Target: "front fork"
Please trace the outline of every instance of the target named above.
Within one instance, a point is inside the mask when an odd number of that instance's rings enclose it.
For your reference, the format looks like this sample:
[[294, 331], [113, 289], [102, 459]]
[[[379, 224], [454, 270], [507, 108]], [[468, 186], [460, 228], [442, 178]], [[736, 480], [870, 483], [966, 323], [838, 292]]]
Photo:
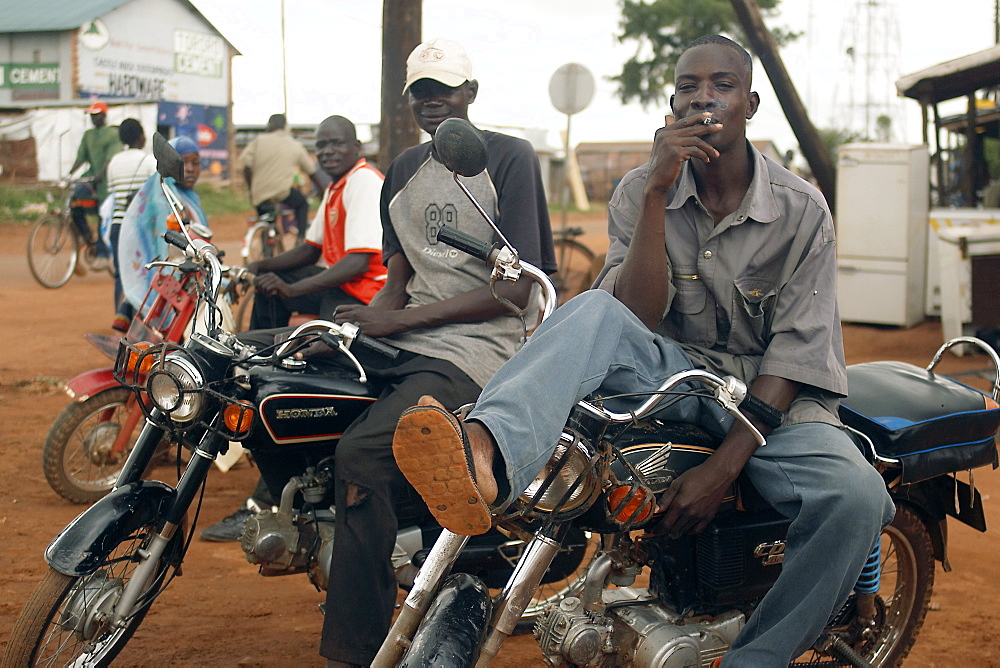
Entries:
[[[468, 540], [467, 536], [455, 534], [445, 529], [437, 539], [415, 580], [414, 585], [404, 602], [403, 607], [372, 663], [372, 668], [391, 668], [397, 665], [412, 642], [418, 626], [434, 600], [443, 579], [448, 573]], [[510, 578], [494, 603], [488, 634], [479, 653], [478, 666], [486, 666], [496, 655], [506, 638], [514, 632], [517, 623], [538, 589], [547, 570], [560, 550], [561, 542], [539, 533], [527, 545]]]
[[495, 603], [489, 631], [479, 655], [476, 666], [481, 667], [488, 666], [499, 651], [506, 638], [513, 633], [518, 622], [537, 591], [547, 570], [559, 552], [561, 546], [561, 542], [539, 533], [528, 543], [511, 576]]
[[391, 668], [396, 666], [411, 643], [418, 626], [433, 601], [443, 579], [449, 572], [469, 538], [443, 529], [417, 574], [412, 588], [406, 597], [401, 610], [372, 663], [372, 668]]
[[[156, 426], [147, 419], [137, 438], [135, 445], [130, 452], [115, 484], [113, 489], [117, 489], [127, 484], [137, 482], [142, 479], [144, 473], [165, 433], [164, 429]], [[133, 408], [142, 414], [141, 410], [136, 403]], [[125, 428], [120, 433], [126, 434]]]
[[[191, 504], [203, 485], [218, 451], [221, 439], [218, 434], [208, 431], [195, 450], [177, 485], [173, 494], [162, 515], [162, 527], [151, 539], [148, 546], [138, 551], [139, 563], [125, 587], [115, 608], [111, 623], [116, 627], [123, 626], [131, 616], [136, 603], [155, 576], [163, 555], [183, 520]], [[132, 480], [138, 480], [164, 432], [162, 428], [156, 427], [147, 421], [117, 483], [116, 488]]]

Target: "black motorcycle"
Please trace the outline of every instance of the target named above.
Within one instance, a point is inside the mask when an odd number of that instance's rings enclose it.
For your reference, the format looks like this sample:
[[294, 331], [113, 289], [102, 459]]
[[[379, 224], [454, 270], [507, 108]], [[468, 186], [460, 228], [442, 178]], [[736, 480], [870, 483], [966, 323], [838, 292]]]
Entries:
[[[497, 655], [567, 538], [582, 530], [601, 536], [600, 555], [588, 565], [581, 590], [547, 606], [535, 623], [534, 634], [547, 664], [561, 666], [707, 667], [724, 654], [780, 572], [789, 521], [764, 503], [747, 482], [741, 480], [706, 531], [677, 538], [650, 532], [656, 497], [677, 476], [708, 458], [719, 441], [694, 425], [657, 419], [656, 409], [683, 384], [704, 386], [700, 393], [749, 426], [747, 412], [767, 422], [776, 416], [753, 399], [741, 381], [695, 370], [673, 375], [629, 412], [611, 413], [596, 397], [580, 401], [572, 411], [547, 466], [498, 521], [503, 532], [526, 540], [525, 555], [497, 597], [475, 576], [450, 572], [469, 539], [444, 530], [425, 562], [373, 666], [486, 666]], [[959, 338], [944, 344], [926, 369], [895, 362], [875, 362], [848, 367], [851, 396], [842, 403], [841, 416], [862, 452], [881, 474], [896, 506], [895, 518], [883, 532], [850, 597], [808, 654], [793, 661], [795, 665], [898, 666], [905, 659], [922, 625], [930, 602], [936, 560], [947, 566], [947, 517], [986, 531], [981, 495], [954, 474], [981, 466], [998, 464], [995, 436], [1000, 425], [1000, 357], [979, 339]], [[998, 373], [991, 397], [932, 372], [947, 349], [956, 344], [980, 346], [993, 362]], [[458, 175], [472, 176], [486, 161], [473, 126], [449, 119], [438, 128], [434, 142], [445, 163]], [[489, 247], [464, 237], [456, 246], [492, 263], [496, 256]]]
[[[301, 326], [282, 344], [257, 351], [221, 328], [215, 304], [224, 271], [214, 245], [189, 235], [185, 232], [168, 231], [164, 239], [184, 251], [184, 261], [173, 264], [180, 273], [201, 273], [199, 301], [206, 322], [181, 345], [168, 340], [155, 344], [121, 340], [114, 368], [115, 379], [133, 392], [146, 420], [112, 490], [67, 526], [49, 545], [44, 556], [51, 567], [26, 605], [11, 634], [2, 665], [107, 665], [122, 649], [180, 567], [194, 535], [194, 522], [188, 523], [189, 510], [196, 514], [212, 462], [236, 442], [250, 452], [278, 505], [248, 518], [240, 544], [249, 560], [266, 576], [304, 573], [320, 591], [327, 587], [334, 529], [334, 457], [340, 433], [379, 395], [380, 388], [367, 377], [361, 360], [367, 355], [396, 356], [398, 350], [361, 334], [356, 326], [315, 320]], [[441, 530], [416, 494], [398, 508], [399, 528], [393, 562], [400, 585], [408, 588]], [[570, 533], [520, 622], [527, 629], [546, 603], [579, 590], [579, 575], [597, 550], [583, 530]], [[491, 586], [501, 587], [524, 552], [524, 541], [493, 532], [472, 541], [455, 566]], [[164, 440], [190, 451], [176, 486], [141, 478], [155, 452]], [[182, 169], [179, 155], [156, 133], [152, 143], [160, 176], [178, 176]], [[295, 353], [320, 339], [338, 353], [332, 358], [295, 359]], [[179, 221], [179, 202], [167, 182], [161, 185]], [[524, 265], [539, 278], [543, 273]]]

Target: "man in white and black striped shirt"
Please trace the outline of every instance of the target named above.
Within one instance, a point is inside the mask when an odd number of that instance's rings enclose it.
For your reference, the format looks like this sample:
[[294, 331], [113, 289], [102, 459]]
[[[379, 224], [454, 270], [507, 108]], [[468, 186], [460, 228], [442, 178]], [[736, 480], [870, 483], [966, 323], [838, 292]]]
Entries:
[[111, 246], [115, 272], [115, 293], [114, 298], [117, 311], [112, 327], [119, 331], [127, 331], [131, 320], [131, 307], [123, 309], [122, 291], [117, 250], [120, 227], [129, 203], [144, 183], [155, 171], [155, 161], [152, 155], [143, 150], [146, 142], [144, 131], [137, 120], [130, 118], [121, 123], [118, 130], [120, 139], [128, 148], [114, 155], [109, 162], [107, 170], [108, 187], [114, 198], [114, 207], [110, 233]]

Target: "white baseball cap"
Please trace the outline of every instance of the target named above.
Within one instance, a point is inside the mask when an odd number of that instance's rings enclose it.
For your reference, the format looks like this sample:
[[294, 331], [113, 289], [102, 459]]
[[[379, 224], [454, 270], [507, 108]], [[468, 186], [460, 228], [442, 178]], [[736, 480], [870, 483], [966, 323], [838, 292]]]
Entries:
[[406, 79], [403, 91], [404, 94], [415, 81], [425, 78], [433, 79], [452, 87], [456, 87], [472, 79], [472, 64], [463, 47], [454, 41], [437, 38], [417, 46], [409, 55], [406, 62]]

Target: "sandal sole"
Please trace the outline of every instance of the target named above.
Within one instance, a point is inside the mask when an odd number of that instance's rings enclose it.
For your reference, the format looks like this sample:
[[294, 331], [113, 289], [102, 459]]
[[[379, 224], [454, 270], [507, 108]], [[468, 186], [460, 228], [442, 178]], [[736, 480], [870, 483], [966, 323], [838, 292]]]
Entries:
[[426, 502], [431, 513], [442, 527], [460, 535], [478, 535], [488, 531], [492, 524], [492, 517], [475, 483], [461, 430], [445, 411], [432, 406], [418, 406], [404, 411], [397, 425], [393, 441], [393, 450], [397, 464], [405, 477]]

